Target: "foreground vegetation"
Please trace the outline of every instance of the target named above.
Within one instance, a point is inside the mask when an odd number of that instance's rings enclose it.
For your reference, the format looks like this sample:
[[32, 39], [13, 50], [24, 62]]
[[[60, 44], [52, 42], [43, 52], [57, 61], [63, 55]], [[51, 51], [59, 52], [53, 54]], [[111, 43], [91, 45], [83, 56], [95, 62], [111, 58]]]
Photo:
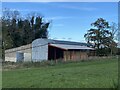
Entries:
[[[118, 76], [118, 60], [114, 58], [115, 59], [109, 59], [93, 60], [81, 62], [75, 62], [59, 63], [55, 64], [53, 63], [44, 65], [39, 63], [37, 64], [35, 63], [31, 64], [31, 68], [29, 65], [26, 67], [17, 68], [11, 69], [4, 69], [3, 72], [3, 88], [62, 88], [60, 87], [65, 88], [112, 88], [117, 84]], [[36, 65], [36, 68], [35, 66]]]

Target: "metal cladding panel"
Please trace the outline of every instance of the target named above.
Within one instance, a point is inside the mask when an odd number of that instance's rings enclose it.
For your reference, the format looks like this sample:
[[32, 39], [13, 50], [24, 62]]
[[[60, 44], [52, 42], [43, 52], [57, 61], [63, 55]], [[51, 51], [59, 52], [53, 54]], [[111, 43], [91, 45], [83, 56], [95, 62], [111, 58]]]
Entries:
[[37, 39], [33, 41], [32, 44], [32, 61], [34, 62], [38, 62], [44, 60], [48, 60], [48, 42], [45, 40], [41, 39]]

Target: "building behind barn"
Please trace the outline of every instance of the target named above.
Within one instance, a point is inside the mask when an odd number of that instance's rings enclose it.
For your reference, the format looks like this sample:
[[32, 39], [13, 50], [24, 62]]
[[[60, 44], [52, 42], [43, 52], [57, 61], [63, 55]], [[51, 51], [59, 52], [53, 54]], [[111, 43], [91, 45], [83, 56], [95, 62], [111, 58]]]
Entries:
[[44, 60], [60, 60], [58, 59], [66, 61], [69, 60], [80, 60], [87, 59], [89, 56], [94, 55], [95, 55], [95, 51], [93, 47], [92, 49], [90, 46], [90, 44], [77, 42], [68, 41], [64, 41], [48, 39], [37, 39], [35, 40], [31, 43], [31, 44], [23, 46], [16, 48], [10, 49], [5, 51], [5, 61], [11, 61], [15, 62], [20, 61], [29, 61], [38, 62]]

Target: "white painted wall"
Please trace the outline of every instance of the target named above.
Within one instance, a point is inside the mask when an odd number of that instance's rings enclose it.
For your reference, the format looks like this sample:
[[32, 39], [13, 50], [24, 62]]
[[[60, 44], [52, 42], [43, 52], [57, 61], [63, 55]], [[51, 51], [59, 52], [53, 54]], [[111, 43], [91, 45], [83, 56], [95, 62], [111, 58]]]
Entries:
[[16, 62], [16, 58], [14, 57], [5, 57], [5, 61]]
[[24, 62], [30, 62], [31, 60], [31, 53], [24, 53]]

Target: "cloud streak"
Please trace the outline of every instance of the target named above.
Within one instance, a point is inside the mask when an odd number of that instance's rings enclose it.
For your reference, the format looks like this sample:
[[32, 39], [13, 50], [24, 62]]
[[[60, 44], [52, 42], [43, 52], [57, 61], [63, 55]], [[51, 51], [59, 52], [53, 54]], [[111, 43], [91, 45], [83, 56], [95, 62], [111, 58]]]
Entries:
[[71, 6], [67, 5], [63, 5], [61, 6], [57, 6], [59, 7], [69, 9], [81, 10], [86, 11], [93, 11], [97, 10], [97, 8], [91, 7], [82, 7], [78, 6], [80, 7], [76, 6]]
[[52, 26], [57, 27], [61, 27], [65, 25], [61, 24], [55, 24]]
[[[89, 11], [93, 11], [98, 9], [96, 8], [91, 8], [93, 7], [86, 8], [88, 7], [83, 7], [79, 8], [81, 7], [71, 6], [60, 6], [61, 8], [72, 9], [80, 10]], [[20, 11], [24, 12], [29, 11], [29, 12], [34, 11], [34, 12], [41, 11], [40, 9], [15, 9], [11, 8], [10, 11]], [[58, 19], [63, 17], [53, 17], [53, 19], [59, 18]], [[4, 9], [1, 11], [6, 11]]]
[[53, 20], [57, 20], [66, 19], [70, 19], [75, 17], [70, 17], [60, 16], [56, 16], [54, 17], [47, 17], [46, 19]]
[[[24, 12], [29, 11], [29, 12], [34, 11], [40, 11], [40, 9], [19, 9], [15, 8], [17, 9], [11, 8], [9, 10], [9, 8], [6, 10], [13, 11], [20, 11]], [[6, 11], [5, 8], [2, 8], [2, 11]]]

